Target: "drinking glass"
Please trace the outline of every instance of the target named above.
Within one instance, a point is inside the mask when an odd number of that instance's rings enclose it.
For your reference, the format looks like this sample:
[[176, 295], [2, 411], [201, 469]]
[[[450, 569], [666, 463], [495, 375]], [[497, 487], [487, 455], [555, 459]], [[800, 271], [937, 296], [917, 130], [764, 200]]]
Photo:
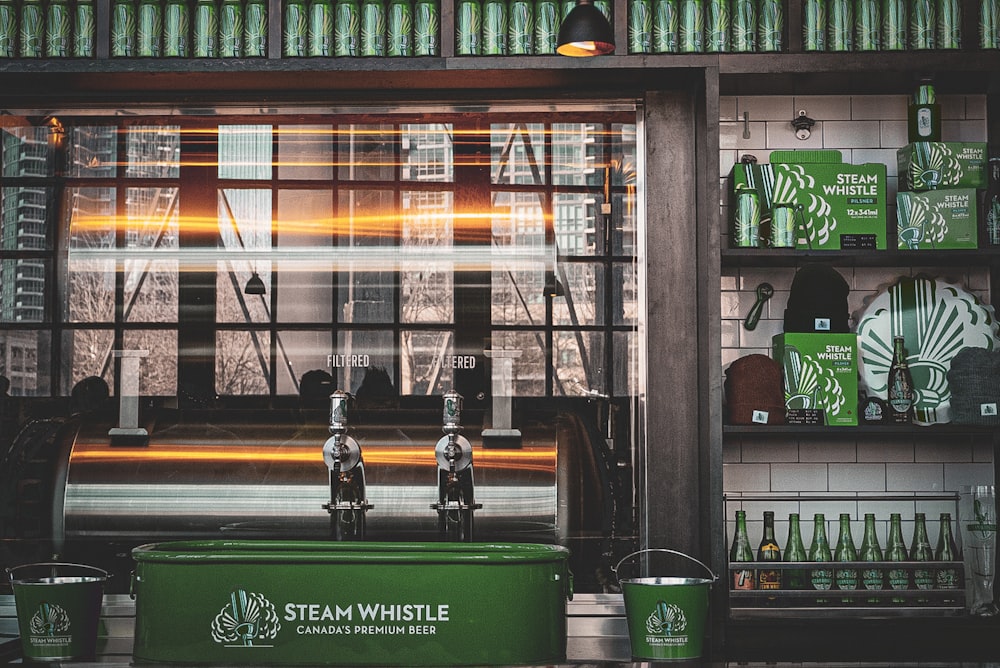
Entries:
[[991, 616], [1000, 613], [994, 599], [993, 587], [996, 570], [996, 556], [997, 508], [996, 503], [995, 486], [991, 485], [962, 486], [959, 502], [959, 521], [963, 544], [963, 556], [970, 583], [967, 604], [970, 614], [982, 616]]

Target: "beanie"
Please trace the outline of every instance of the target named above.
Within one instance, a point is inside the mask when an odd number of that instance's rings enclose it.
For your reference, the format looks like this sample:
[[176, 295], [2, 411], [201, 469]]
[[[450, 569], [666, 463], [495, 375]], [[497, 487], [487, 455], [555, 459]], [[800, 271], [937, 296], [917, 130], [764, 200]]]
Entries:
[[803, 265], [796, 273], [791, 283], [790, 292], [784, 316], [784, 331], [796, 333], [849, 333], [849, 312], [848, 301], [849, 287], [845, 279], [832, 266], [816, 263]]
[[735, 360], [727, 369], [724, 387], [728, 405], [729, 423], [736, 425], [765, 424], [785, 424], [785, 403], [782, 367], [778, 362], [763, 354], [751, 354]]

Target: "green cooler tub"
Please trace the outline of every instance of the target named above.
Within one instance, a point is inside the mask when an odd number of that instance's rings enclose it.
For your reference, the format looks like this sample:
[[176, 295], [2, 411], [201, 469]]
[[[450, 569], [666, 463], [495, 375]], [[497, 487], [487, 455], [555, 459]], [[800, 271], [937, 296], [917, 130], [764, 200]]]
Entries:
[[510, 543], [410, 543], [231, 541], [171, 541], [134, 548], [136, 564], [133, 587], [136, 600], [135, 661], [205, 664], [468, 665], [551, 663], [565, 659], [567, 599], [572, 595], [567, 549], [560, 546]]

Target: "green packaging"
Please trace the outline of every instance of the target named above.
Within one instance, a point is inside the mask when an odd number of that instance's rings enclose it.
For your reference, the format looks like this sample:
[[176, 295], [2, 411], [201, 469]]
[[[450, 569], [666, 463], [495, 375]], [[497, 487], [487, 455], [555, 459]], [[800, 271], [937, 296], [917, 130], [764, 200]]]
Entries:
[[[830, 161], [832, 153], [808, 151], [797, 157], [797, 152], [771, 153], [772, 163], [752, 166], [737, 163], [731, 172], [730, 189], [733, 198], [740, 187], [754, 187], [760, 195], [762, 214], [762, 226], [769, 224], [774, 204], [792, 205], [795, 209], [797, 225], [795, 247], [804, 250], [886, 249], [887, 193], [886, 166], [878, 162], [854, 165]], [[814, 160], [805, 163], [805, 157]]]
[[897, 150], [897, 163], [900, 191], [919, 191], [954, 188], [987, 188], [987, 144], [982, 142], [914, 142]]
[[968, 188], [958, 188], [920, 192], [898, 192], [897, 197], [897, 214], [898, 248], [906, 250], [977, 248], [977, 190]]
[[852, 333], [791, 333], [785, 332], [772, 337], [772, 357], [782, 365], [785, 389], [786, 421], [790, 424], [818, 424], [830, 426], [856, 426], [858, 422], [858, 350], [857, 335]]

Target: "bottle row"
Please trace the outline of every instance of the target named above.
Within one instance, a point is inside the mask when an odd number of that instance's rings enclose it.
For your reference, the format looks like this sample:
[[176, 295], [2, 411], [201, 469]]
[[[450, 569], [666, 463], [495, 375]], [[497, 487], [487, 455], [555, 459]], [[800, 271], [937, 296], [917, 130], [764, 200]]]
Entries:
[[[790, 514], [787, 540], [783, 551], [775, 538], [773, 512], [765, 511], [762, 537], [755, 555], [748, 536], [745, 511], [736, 511], [736, 528], [730, 551], [730, 588], [736, 591], [758, 590], [871, 590], [956, 590], [964, 587], [960, 564], [961, 557], [953, 532], [950, 512], [940, 514], [940, 529], [936, 550], [930, 546], [924, 513], [914, 514], [914, 531], [909, 550], [903, 540], [901, 514], [892, 512], [886, 547], [883, 552], [877, 536], [875, 514], [865, 514], [863, 539], [858, 549], [852, 535], [850, 514], [840, 514], [838, 541], [832, 551], [827, 536], [825, 515], [815, 514], [812, 542], [807, 553], [802, 542], [798, 513]], [[809, 570], [764, 565], [775, 562], [808, 563], [813, 565]], [[740, 563], [755, 563], [758, 568], [739, 568]], [[912, 565], [925, 562], [939, 562], [921, 567]], [[829, 562], [831, 566], [818, 568], [814, 565]]]

